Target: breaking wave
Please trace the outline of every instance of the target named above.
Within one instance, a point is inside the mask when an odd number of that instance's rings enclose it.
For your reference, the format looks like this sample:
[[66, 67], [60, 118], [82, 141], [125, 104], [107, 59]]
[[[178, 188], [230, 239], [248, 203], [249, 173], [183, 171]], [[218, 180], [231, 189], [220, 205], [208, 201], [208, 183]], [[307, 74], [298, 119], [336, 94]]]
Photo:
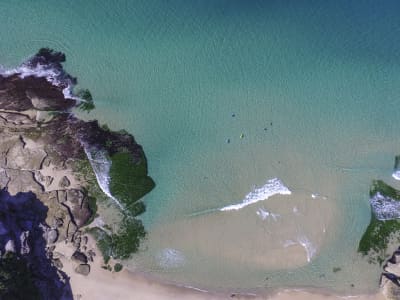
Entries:
[[110, 179], [109, 173], [111, 166], [111, 161], [107, 157], [106, 152], [101, 150], [88, 148], [90, 147], [84, 144], [84, 150], [91, 165], [96, 177], [99, 186], [105, 195], [106, 195], [110, 198], [123, 210], [123, 205], [119, 201], [119, 200], [112, 195], [109, 189]]
[[219, 209], [221, 211], [238, 210], [255, 203], [261, 201], [265, 200], [274, 195], [280, 194], [281, 195], [290, 195], [291, 191], [283, 184], [281, 180], [277, 178], [274, 178], [267, 181], [265, 185], [259, 188], [254, 188], [254, 190], [248, 194], [247, 194], [245, 198], [241, 203], [227, 206]]
[[62, 52], [57, 52], [47, 48], [43, 48], [38, 51], [38, 53], [29, 58], [19, 66], [15, 68], [9, 69], [0, 68], [0, 74], [5, 77], [16, 75], [22, 78], [30, 76], [46, 78], [46, 80], [53, 85], [61, 88], [65, 98], [83, 101], [82, 99], [73, 95], [73, 87], [77, 84], [77, 80], [66, 72], [63, 68], [62, 63], [65, 62], [65, 56]]
[[400, 180], [400, 170], [397, 170], [392, 173], [392, 177], [396, 180]]
[[379, 192], [377, 192], [374, 196], [370, 198], [370, 203], [373, 211], [375, 215], [378, 220], [389, 220], [396, 219], [400, 218], [400, 201], [395, 200], [389, 197], [383, 195]]

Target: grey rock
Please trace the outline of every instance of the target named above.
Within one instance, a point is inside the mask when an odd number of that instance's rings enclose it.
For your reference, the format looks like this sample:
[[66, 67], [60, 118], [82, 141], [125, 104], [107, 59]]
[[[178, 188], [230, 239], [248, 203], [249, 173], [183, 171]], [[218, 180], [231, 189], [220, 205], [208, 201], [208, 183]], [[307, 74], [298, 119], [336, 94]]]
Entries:
[[2, 169], [0, 169], [0, 189], [5, 189], [3, 188], [7, 187], [8, 183], [9, 183], [10, 179], [7, 175], [6, 170]]
[[63, 268], [63, 265], [60, 259], [58, 258], [54, 259], [53, 258], [53, 263], [56, 268], [61, 269]]
[[59, 183], [59, 187], [61, 188], [65, 188], [70, 186], [71, 182], [70, 184], [70, 181], [67, 176], [63, 176]]
[[72, 242], [73, 236], [75, 233], [77, 229], [77, 226], [71, 221], [69, 221], [67, 229], [67, 238], [70, 238]]
[[56, 229], [52, 229], [45, 232], [45, 237], [47, 244], [52, 244], [56, 242], [58, 238], [58, 231]]
[[32, 192], [39, 195], [43, 191], [42, 186], [37, 183], [32, 172], [23, 170], [18, 170], [10, 169], [6, 171], [11, 181], [7, 184], [8, 190], [11, 195], [15, 195], [20, 192]]
[[7, 168], [15, 169], [32, 170], [39, 170], [45, 157], [47, 156], [47, 153], [43, 150], [39, 148], [35, 148], [33, 149], [27, 148], [22, 140], [17, 141], [12, 148], [10, 148], [7, 154]]

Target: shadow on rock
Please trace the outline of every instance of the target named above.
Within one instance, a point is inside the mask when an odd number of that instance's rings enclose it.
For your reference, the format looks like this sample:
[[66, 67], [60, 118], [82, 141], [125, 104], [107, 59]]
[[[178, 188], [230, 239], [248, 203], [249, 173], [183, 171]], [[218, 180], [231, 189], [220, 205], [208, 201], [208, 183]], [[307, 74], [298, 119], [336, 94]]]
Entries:
[[0, 262], [0, 299], [73, 299], [72, 293], [68, 278], [65, 273], [60, 271], [52, 264], [51, 253], [46, 250], [46, 241], [43, 236], [44, 233], [48, 227], [45, 221], [48, 209], [42, 202], [38, 200], [35, 194], [31, 192], [23, 193], [19, 193], [14, 196], [10, 195], [8, 191], [4, 189], [0, 191], [0, 251], [1, 255]]

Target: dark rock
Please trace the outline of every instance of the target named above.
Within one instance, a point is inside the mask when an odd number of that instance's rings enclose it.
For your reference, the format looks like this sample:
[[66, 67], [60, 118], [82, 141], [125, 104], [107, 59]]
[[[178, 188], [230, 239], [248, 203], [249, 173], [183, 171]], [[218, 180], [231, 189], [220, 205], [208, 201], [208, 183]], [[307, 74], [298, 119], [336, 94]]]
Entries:
[[81, 274], [85, 276], [87, 276], [90, 272], [90, 265], [86, 264], [82, 264], [78, 265], [75, 269], [75, 272], [79, 274]]
[[398, 277], [396, 275], [389, 273], [382, 273], [382, 276], [386, 277], [388, 279], [396, 285], [400, 287], [400, 285]]
[[75, 251], [72, 256], [71, 259], [77, 262], [86, 264], [88, 261], [86, 255], [84, 253], [77, 251]]
[[58, 269], [62, 269], [63, 267], [63, 265], [60, 259], [58, 258], [54, 259], [53, 262], [54, 266]]

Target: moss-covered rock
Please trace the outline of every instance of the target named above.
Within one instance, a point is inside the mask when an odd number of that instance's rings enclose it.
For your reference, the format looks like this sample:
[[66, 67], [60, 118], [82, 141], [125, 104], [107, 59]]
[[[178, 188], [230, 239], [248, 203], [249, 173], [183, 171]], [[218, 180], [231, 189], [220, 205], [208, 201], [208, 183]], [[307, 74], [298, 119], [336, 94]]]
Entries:
[[400, 221], [397, 217], [400, 212], [400, 191], [397, 190], [380, 180], [374, 180], [370, 190], [371, 216], [370, 224], [369, 224], [359, 243], [358, 251], [364, 255], [368, 255], [371, 263], [376, 262], [381, 264], [389, 255], [386, 251], [391, 240], [398, 237], [398, 233], [400, 233]]
[[154, 182], [147, 174], [147, 163], [144, 154], [138, 162], [135, 162], [133, 156], [128, 152], [120, 152], [111, 156], [111, 160], [112, 162], [110, 170], [110, 192], [129, 209], [132, 207], [134, 217], [135, 216], [142, 212], [134, 210], [134, 205], [137, 201], [154, 188]]
[[92, 228], [87, 231], [97, 240], [97, 245], [103, 256], [106, 265], [111, 257], [118, 259], [128, 259], [131, 255], [137, 251], [140, 245], [140, 241], [144, 238], [146, 233], [142, 222], [136, 218], [125, 216], [119, 228], [116, 232], [106, 232], [105, 230], [98, 228]]
[[119, 263], [116, 263], [114, 266], [114, 270], [115, 272], [119, 272], [123, 269], [123, 265]]

